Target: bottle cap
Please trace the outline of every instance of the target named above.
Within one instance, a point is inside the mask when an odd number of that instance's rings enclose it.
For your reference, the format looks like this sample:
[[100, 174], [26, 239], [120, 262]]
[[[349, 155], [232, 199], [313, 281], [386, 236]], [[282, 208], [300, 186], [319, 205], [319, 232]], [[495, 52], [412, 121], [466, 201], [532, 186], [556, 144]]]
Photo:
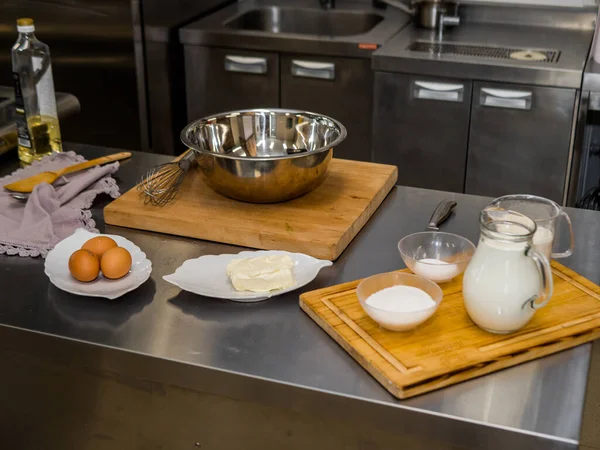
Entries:
[[33, 19], [29, 18], [21, 18], [17, 20], [17, 31], [22, 32], [28, 33], [29, 32], [33, 32], [35, 29], [33, 21]]

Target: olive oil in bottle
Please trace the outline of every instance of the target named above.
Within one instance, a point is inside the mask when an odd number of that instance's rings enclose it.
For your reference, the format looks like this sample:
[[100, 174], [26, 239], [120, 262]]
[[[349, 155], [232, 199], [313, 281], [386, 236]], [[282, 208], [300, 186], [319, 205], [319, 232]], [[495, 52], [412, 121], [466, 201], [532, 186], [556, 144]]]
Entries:
[[16, 115], [18, 138], [18, 152], [20, 160], [25, 163], [29, 163], [53, 152], [58, 152], [62, 151], [61, 137], [57, 113], [55, 94], [53, 81], [49, 47], [35, 37], [33, 20], [28, 18], [17, 19], [18, 38], [11, 51], [15, 94]]

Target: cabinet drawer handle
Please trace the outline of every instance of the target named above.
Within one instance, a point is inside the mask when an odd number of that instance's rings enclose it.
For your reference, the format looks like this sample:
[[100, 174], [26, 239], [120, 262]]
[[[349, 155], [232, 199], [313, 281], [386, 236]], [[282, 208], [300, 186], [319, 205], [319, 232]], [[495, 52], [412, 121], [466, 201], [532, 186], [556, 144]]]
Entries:
[[301, 60], [292, 60], [291, 71], [292, 75], [300, 77], [324, 79], [329, 80], [335, 80], [335, 63], [320, 62]]
[[502, 89], [485, 88], [481, 88], [480, 101], [481, 106], [527, 110], [531, 109], [533, 93], [529, 91], [506, 90]]
[[226, 55], [224, 63], [226, 71], [231, 72], [258, 74], [263, 74], [267, 73], [268, 64], [267, 63], [267, 59], [262, 57], [252, 57], [232, 55]]
[[464, 84], [456, 84], [433, 82], [419, 81], [415, 81], [413, 88], [413, 97], [417, 99], [422, 99], [443, 101], [452, 102], [462, 102], [464, 95]]

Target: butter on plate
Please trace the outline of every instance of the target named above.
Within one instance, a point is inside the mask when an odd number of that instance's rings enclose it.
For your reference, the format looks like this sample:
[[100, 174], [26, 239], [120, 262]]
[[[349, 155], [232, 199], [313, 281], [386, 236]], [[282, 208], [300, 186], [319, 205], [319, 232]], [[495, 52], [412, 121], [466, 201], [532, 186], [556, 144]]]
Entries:
[[234, 288], [238, 291], [266, 292], [284, 289], [294, 285], [294, 278], [292, 272], [295, 262], [290, 256], [285, 255], [272, 254], [253, 258], [237, 259], [232, 260], [227, 266], [226, 271]]

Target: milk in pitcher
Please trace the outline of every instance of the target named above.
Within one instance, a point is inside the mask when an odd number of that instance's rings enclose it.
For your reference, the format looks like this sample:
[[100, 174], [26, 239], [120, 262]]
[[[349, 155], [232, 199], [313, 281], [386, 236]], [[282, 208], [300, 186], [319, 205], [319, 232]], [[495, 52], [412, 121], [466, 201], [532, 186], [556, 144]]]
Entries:
[[549, 259], [552, 257], [552, 250], [553, 246], [554, 236], [553, 230], [539, 226], [533, 236], [533, 245]]
[[494, 333], [510, 333], [518, 330], [528, 323], [537, 309], [547, 302], [552, 293], [552, 279], [548, 260], [541, 252], [533, 248], [532, 239], [536, 227], [534, 222], [529, 219], [522, 218], [524, 223], [511, 223], [504, 221], [494, 222], [493, 217], [486, 216], [482, 219], [480, 240], [475, 253], [464, 275], [463, 282], [464, 303], [469, 316], [479, 327]]
[[[549, 259], [554, 258], [562, 258], [570, 256], [574, 248], [574, 234], [570, 218], [566, 212], [555, 202], [549, 199], [529, 194], [518, 194], [499, 197], [493, 200], [488, 207], [497, 208], [504, 210], [509, 214], [512, 212], [517, 212], [526, 216], [534, 221], [537, 226], [533, 239], [533, 245]], [[562, 220], [569, 232], [570, 243], [568, 248], [562, 252], [553, 252], [553, 244], [559, 220]]]

